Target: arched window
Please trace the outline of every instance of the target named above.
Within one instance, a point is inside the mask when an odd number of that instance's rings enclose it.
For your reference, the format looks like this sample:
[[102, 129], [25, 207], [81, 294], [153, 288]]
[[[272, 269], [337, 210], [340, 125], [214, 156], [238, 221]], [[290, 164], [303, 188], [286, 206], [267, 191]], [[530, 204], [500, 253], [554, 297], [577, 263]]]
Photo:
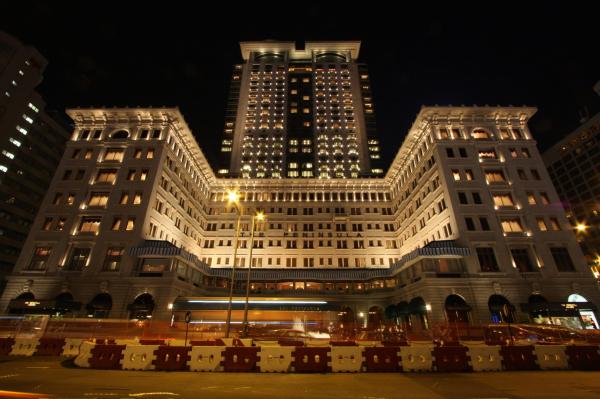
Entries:
[[104, 318], [108, 316], [112, 307], [112, 297], [107, 293], [100, 293], [93, 298], [86, 306], [87, 311], [89, 316], [96, 318]]
[[145, 293], [135, 298], [132, 304], [129, 305], [130, 314], [130, 318], [135, 319], [146, 319], [151, 317], [155, 304], [154, 300], [151, 294]]
[[491, 139], [492, 137], [491, 133], [488, 131], [482, 128], [477, 128], [472, 130], [472, 138], [477, 139]]
[[445, 308], [447, 319], [450, 322], [469, 323], [469, 313], [471, 310], [471, 308], [462, 297], [458, 295], [452, 294], [447, 297], [445, 303]]
[[510, 323], [514, 322], [514, 316], [515, 308], [508, 299], [501, 295], [495, 294], [491, 295], [488, 301], [488, 307], [490, 311], [491, 315], [492, 322], [495, 323], [507, 322]]
[[111, 134], [111, 139], [125, 139], [129, 138], [129, 132], [125, 130], [119, 130]]

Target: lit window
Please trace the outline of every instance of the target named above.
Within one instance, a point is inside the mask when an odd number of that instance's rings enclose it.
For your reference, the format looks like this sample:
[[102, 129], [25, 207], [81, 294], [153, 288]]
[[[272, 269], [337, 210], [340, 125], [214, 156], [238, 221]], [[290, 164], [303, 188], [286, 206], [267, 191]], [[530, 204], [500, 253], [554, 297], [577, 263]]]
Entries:
[[140, 177], [140, 181], [145, 181], [147, 177], [148, 173], [148, 170], [144, 169], [145, 170], [142, 170]]
[[506, 181], [503, 172], [499, 170], [496, 170], [492, 171], [485, 171], [486, 181], [489, 183], [504, 182]]
[[29, 265], [28, 270], [45, 270], [45, 265], [49, 258], [52, 251], [51, 247], [36, 247], [34, 250], [34, 254]]
[[111, 228], [111, 230], [116, 231], [120, 230], [121, 223], [121, 219], [119, 218], [114, 218]]
[[3, 149], [2, 154], [11, 159], [14, 159], [14, 154], [5, 150], [4, 151]]
[[98, 183], [114, 183], [116, 179], [117, 171], [116, 169], [103, 169], [98, 172], [95, 182]]
[[521, 221], [518, 219], [505, 219], [501, 221], [502, 228], [505, 233], [519, 232], [523, 232], [523, 227], [522, 229]]
[[88, 202], [88, 206], [93, 207], [106, 207], [108, 200], [109, 196], [108, 193], [92, 193]]
[[132, 217], [128, 218], [126, 227], [126, 231], [130, 231], [134, 229], [135, 225], [135, 218], [130, 218]]
[[453, 177], [455, 181], [460, 181], [461, 179], [461, 178], [460, 174], [458, 170], [452, 170]]
[[135, 149], [134, 154], [134, 158], [136, 159], [140, 159], [142, 154], [142, 150], [140, 149]]
[[146, 157], [148, 159], [153, 159], [154, 157], [154, 150], [152, 149], [148, 149]]
[[308, 96], [303, 96], [303, 100], [306, 101], [310, 100], [310, 97]]
[[116, 161], [121, 162], [123, 158], [123, 150], [121, 149], [110, 148], [108, 149], [107, 149], [104, 157], [104, 161]]
[[39, 110], [36, 106], [31, 103], [28, 104], [28, 105], [30, 109], [32, 109], [34, 112], [38, 113], [39, 111]]
[[528, 204], [533, 205], [535, 205], [537, 203], [534, 194], [530, 192], [527, 192], [527, 194]]
[[10, 139], [9, 137], [9, 141], [16, 146], [19, 147], [21, 146], [21, 142], [11, 137]]
[[142, 200], [142, 194], [140, 193], [136, 193], [134, 197], [133, 203], [134, 205], [138, 205], [141, 204]]
[[548, 229], [546, 224], [544, 218], [537, 218], [537, 224], [540, 231], [547, 231]]
[[472, 137], [475, 139], [489, 139], [492, 137], [491, 136], [489, 132], [483, 129], [474, 129], [472, 133]]
[[119, 202], [122, 206], [123, 205], [127, 204], [129, 200], [129, 196], [127, 192], [125, 192], [121, 194], [121, 197]]
[[66, 205], [73, 205], [75, 200], [75, 194], [71, 193], [68, 193], [66, 200]]
[[81, 223], [79, 230], [80, 233], [90, 233], [97, 234], [99, 231], [100, 226], [101, 218], [95, 217], [83, 217]]
[[0, 171], [3, 172], [7, 172], [8, 168], [4, 165], [0, 165]]
[[51, 229], [51, 225], [53, 220], [53, 218], [49, 217], [51, 218], [45, 218], [44, 222], [42, 226], [42, 230], [47, 231], [48, 231]]
[[494, 194], [493, 196], [494, 204], [497, 206], [513, 206], [514, 202], [511, 195], [508, 193], [504, 193], [506, 194]]
[[292, 89], [290, 92], [290, 94], [295, 95], [298, 93], [296, 89]]
[[24, 120], [31, 124], [33, 123], [33, 119], [27, 115], [25, 114], [22, 115], [22, 116]]
[[23, 134], [23, 135], [27, 135], [28, 131], [28, 130], [24, 128], [19, 125], [17, 125], [16, 128], [16, 130]]

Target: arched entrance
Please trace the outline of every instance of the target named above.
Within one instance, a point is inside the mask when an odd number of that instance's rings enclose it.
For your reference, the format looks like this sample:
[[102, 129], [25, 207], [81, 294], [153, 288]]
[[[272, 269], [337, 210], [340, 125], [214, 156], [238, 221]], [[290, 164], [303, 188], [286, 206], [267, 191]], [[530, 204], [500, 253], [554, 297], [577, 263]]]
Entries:
[[404, 301], [402, 301], [396, 305], [397, 312], [398, 316], [398, 322], [402, 329], [406, 331], [410, 326], [410, 310], [408, 302]]
[[399, 317], [397, 305], [393, 304], [389, 304], [385, 309], [384, 314], [386, 321], [392, 322], [394, 324], [398, 324], [398, 315]]
[[495, 295], [491, 295], [488, 301], [488, 307], [490, 311], [491, 315], [491, 319], [493, 323], [514, 323], [515, 319], [514, 314], [515, 310], [515, 306], [511, 304], [509, 300], [504, 296], [497, 294], [493, 294]]
[[154, 300], [151, 294], [147, 293], [143, 293], [135, 298], [135, 300], [128, 307], [130, 314], [130, 319], [147, 319], [152, 317], [152, 313], [155, 306]]
[[447, 296], [445, 303], [445, 307], [446, 317], [449, 322], [456, 323], [469, 323], [469, 315], [471, 308], [461, 296], [454, 294]]
[[425, 330], [429, 329], [429, 322], [427, 314], [427, 309], [426, 304], [422, 297], [415, 297], [410, 301], [409, 305], [409, 309], [411, 321], [411, 326], [417, 329], [421, 330]]
[[89, 316], [96, 318], [106, 318], [109, 314], [112, 307], [112, 297], [107, 293], [100, 293], [95, 296], [86, 306], [87, 312]]
[[576, 303], [578, 311], [582, 326], [585, 329], [598, 329], [599, 325], [594, 312], [596, 309], [595, 305], [591, 303], [583, 296], [574, 292], [573, 294], [569, 295], [568, 300], [569, 303]]
[[382, 324], [383, 318], [383, 311], [381, 307], [377, 306], [373, 306], [369, 309], [367, 321], [367, 326], [368, 330], [376, 330], [380, 328]]
[[345, 307], [338, 315], [338, 324], [340, 333], [344, 339], [352, 336], [355, 334], [356, 324], [355, 319], [355, 315], [353, 311], [350, 307]]

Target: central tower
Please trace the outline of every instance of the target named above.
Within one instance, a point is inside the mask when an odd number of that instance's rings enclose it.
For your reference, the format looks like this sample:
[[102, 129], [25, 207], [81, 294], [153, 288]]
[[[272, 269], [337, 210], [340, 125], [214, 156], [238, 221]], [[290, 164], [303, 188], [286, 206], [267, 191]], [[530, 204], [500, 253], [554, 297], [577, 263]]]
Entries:
[[382, 177], [379, 142], [376, 133], [374, 110], [368, 73], [365, 65], [357, 63], [360, 41], [306, 42], [303, 49], [296, 47], [294, 42], [240, 42], [243, 64], [234, 65], [228, 102], [218, 175], [222, 177], [265, 178], [337, 178]]

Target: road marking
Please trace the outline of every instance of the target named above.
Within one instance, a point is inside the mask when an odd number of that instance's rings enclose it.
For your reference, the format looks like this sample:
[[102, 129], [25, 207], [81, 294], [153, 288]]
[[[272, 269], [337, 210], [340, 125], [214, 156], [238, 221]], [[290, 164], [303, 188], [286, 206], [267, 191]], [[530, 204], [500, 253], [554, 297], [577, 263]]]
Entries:
[[28, 366], [24, 368], [31, 369], [47, 369], [50, 367], [48, 366]]
[[179, 396], [179, 394], [170, 392], [146, 392], [144, 393], [134, 393], [128, 394], [128, 396], [133, 397], [151, 396], [156, 395], [166, 395]]
[[0, 379], [4, 378], [8, 378], [12, 377], [19, 376], [19, 374], [7, 374], [9, 375], [4, 375], [0, 376]]

